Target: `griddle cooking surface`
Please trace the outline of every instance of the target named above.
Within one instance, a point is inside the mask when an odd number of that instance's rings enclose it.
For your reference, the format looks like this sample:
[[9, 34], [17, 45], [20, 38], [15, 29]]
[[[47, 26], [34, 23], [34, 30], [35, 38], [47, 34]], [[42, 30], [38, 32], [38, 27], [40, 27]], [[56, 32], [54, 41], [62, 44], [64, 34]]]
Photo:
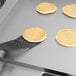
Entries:
[[[47, 39], [43, 42], [37, 46], [33, 48], [26, 53], [24, 53], [26, 54], [17, 59], [18, 61], [25, 62], [36, 65], [49, 68], [65, 72], [69, 73], [76, 74], [76, 47], [74, 48], [67, 48], [60, 45], [56, 42], [55, 38], [56, 34], [59, 30], [68, 28], [72, 29], [76, 29], [76, 19], [73, 19], [66, 16], [62, 13], [62, 9], [64, 5], [74, 3], [76, 3], [76, 0], [21, 0], [16, 6], [14, 9], [7, 18], [5, 22], [1, 25], [3, 25], [3, 27], [1, 27], [0, 34], [0, 42], [3, 42], [11, 40], [16, 38], [20, 36], [23, 32], [25, 28], [32, 27], [40, 27], [46, 30], [47, 34]], [[47, 15], [42, 15], [36, 12], [35, 9], [36, 5], [41, 2], [45, 2], [45, 1], [54, 3], [57, 7], [57, 11], [53, 14]], [[14, 69], [13, 74], [17, 76], [18, 73], [17, 70]], [[33, 76], [35, 75], [32, 73], [29, 74], [31, 75], [28, 75], [26, 72], [27, 76], [28, 76], [32, 75], [33, 74]], [[27, 70], [26, 68], [25, 70]], [[35, 76], [37, 76], [36, 74]]]

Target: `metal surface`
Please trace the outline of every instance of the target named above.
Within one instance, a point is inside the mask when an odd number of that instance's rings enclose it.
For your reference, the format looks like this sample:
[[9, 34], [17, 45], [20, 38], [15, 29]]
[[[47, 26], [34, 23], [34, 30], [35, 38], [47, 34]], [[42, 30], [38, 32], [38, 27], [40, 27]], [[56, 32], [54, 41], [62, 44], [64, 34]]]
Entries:
[[55, 76], [57, 75], [52, 75], [48, 73], [43, 73], [42, 76]]
[[1, 5], [0, 6], [1, 7], [0, 10], [0, 26], [1, 24], [4, 20], [5, 20], [8, 15], [12, 10], [16, 4], [17, 4], [18, 0], [0, 0]]
[[[51, 73], [49, 74], [51, 75], [55, 75], [68, 76], [73, 76], [71, 75], [66, 73], [53, 70], [46, 68], [33, 65], [25, 63], [23, 63], [13, 60], [10, 59], [13, 58], [13, 59], [17, 58], [12, 56], [11, 58], [11, 52], [16, 52], [17, 51], [18, 53], [16, 54], [17, 57], [17, 54], [19, 53], [19, 49], [21, 52], [21, 49], [26, 49], [26, 53], [27, 51], [27, 47], [28, 49], [29, 50], [39, 44], [41, 43], [32, 43], [25, 40], [24, 39], [22, 36], [19, 37], [17, 39], [6, 42], [0, 44], [0, 51], [2, 51], [1, 55], [2, 54], [3, 55], [1, 58], [0, 56], [0, 61], [4, 62], [4, 64], [8, 63], [13, 64], [15, 65], [24, 67], [36, 70], [43, 72]], [[7, 56], [3, 58], [3, 56], [5, 56], [7, 54]], [[3, 70], [2, 69], [2, 71], [3, 71]], [[5, 54], [5, 55], [4, 55], [4, 54]]]
[[6, 0], [0, 0], [0, 8], [3, 6]]
[[[55, 39], [56, 35], [57, 32], [62, 29], [67, 28], [76, 29], [76, 19], [73, 19], [66, 16], [62, 13], [62, 9], [64, 5], [72, 3], [76, 3], [76, 0], [20, 0], [20, 2], [16, 5], [14, 9], [10, 15], [9, 14], [5, 22], [1, 24], [4, 27], [0, 27], [0, 41], [1, 43], [4, 42], [15, 39], [16, 38], [20, 36], [23, 32], [25, 28], [30, 27], [41, 27], [46, 30], [47, 36], [46, 40], [37, 46], [31, 49], [26, 53], [22, 54], [19, 58], [15, 59], [16, 60], [21, 62], [28, 63], [39, 66], [44, 67], [48, 67], [46, 68], [52, 69], [63, 72], [70, 73], [76, 75], [76, 47], [74, 48], [67, 48], [62, 46], [57, 43]], [[5, 70], [3, 76], [23, 76], [21, 75], [26, 76], [24, 75], [31, 76], [39, 76], [40, 74], [40, 72], [30, 70], [17, 67], [12, 67], [15, 68], [11, 70], [8, 68], [12, 66], [9, 65], [9, 63]], [[35, 8], [38, 3], [43, 2], [46, 1], [54, 3], [57, 7], [58, 10], [53, 14], [47, 15], [42, 15], [36, 12]], [[15, 53], [12, 52], [11, 54], [13, 57]], [[21, 50], [20, 55], [22, 51], [22, 49], [21, 48], [20, 52]]]
[[31, 69], [43, 72], [47, 72], [42, 75], [45, 76], [45, 75], [48, 76], [74, 76], [76, 75], [72, 75], [70, 74], [57, 71], [46, 68], [33, 65], [29, 64], [16, 61], [11, 60], [6, 58], [1, 58], [0, 56], [0, 61], [7, 63], [13, 64], [19, 66]]

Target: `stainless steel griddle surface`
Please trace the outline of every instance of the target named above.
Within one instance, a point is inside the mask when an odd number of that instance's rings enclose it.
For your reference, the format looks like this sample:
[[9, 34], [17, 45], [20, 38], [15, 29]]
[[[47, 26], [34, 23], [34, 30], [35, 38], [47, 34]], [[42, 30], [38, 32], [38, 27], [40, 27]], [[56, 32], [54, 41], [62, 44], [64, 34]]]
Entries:
[[[76, 29], [76, 19], [70, 18], [66, 16], [62, 13], [62, 9], [64, 5], [74, 3], [76, 3], [76, 0], [20, 0], [19, 2], [11, 12], [6, 19], [2, 24], [0, 28], [0, 42], [3, 42], [11, 40], [16, 38], [20, 36], [21, 35], [22, 35], [24, 29], [30, 27], [40, 27], [46, 30], [47, 34], [47, 36], [46, 40], [37, 46], [33, 48], [19, 58], [15, 60], [17, 60], [23, 62], [24, 62], [40, 66], [45, 67], [49, 67], [47, 68], [58, 70], [64, 72], [70, 73], [72, 74], [76, 74], [76, 47], [72, 48], [67, 48], [62, 46], [57, 43], [55, 39], [56, 35], [56, 34], [59, 30], [68, 28], [72, 29]], [[46, 2], [44, 1], [49, 2], [51, 2], [55, 4], [57, 6], [57, 10], [54, 14], [46, 15], [42, 15], [36, 12], [35, 9], [36, 5], [41, 2]], [[16, 76], [21, 74], [23, 70], [21, 67], [20, 72], [17, 71], [19, 71], [18, 69], [20, 68], [16, 68], [16, 71], [14, 67], [13, 72], [12, 76], [13, 76], [17, 75]], [[24, 73], [28, 76], [32, 75], [33, 76], [37, 76], [36, 74], [34, 75], [34, 73], [30, 71], [29, 75], [27, 72], [27, 69], [25, 69]], [[26, 74], [25, 72], [26, 70]], [[4, 76], [6, 76], [5, 74]], [[6, 70], [7, 72], [7, 69]]]

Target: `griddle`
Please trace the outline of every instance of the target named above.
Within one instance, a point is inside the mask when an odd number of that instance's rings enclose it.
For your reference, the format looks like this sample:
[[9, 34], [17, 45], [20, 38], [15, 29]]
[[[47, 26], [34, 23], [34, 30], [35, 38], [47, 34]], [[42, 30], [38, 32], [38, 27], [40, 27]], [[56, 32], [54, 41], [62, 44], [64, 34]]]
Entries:
[[[76, 3], [76, 1], [74, 0], [30, 0], [32, 1], [28, 0], [20, 0], [18, 3], [11, 12], [6, 19], [6, 21], [0, 25], [4, 26], [0, 28], [0, 41], [1, 43], [5, 42], [10, 41], [20, 36], [24, 32], [22, 32], [25, 28], [32, 27], [40, 27], [46, 30], [47, 36], [46, 40], [37, 46], [31, 49], [26, 53], [21, 56], [17, 59], [15, 60], [28, 63], [43, 67], [44, 67], [55, 70], [76, 75], [76, 67], [75, 69], [76, 65], [75, 66], [76, 62], [76, 47], [74, 48], [67, 48], [62, 46], [57, 43], [55, 38], [56, 36], [56, 34], [59, 30], [64, 29], [68, 29], [66, 28], [72, 29], [76, 29], [76, 19], [71, 18], [66, 16], [62, 13], [62, 9], [64, 5], [69, 4]], [[37, 13], [35, 9], [36, 5], [41, 2], [45, 2], [45, 1], [54, 3], [57, 7], [57, 11], [54, 14], [44, 15]], [[12, 54], [11, 52], [12, 58], [15, 53], [12, 52]], [[30, 74], [34, 76], [34, 74], [30, 72]], [[13, 75], [15, 75], [19, 74], [16, 72], [17, 73]], [[20, 49], [21, 51], [23, 50], [21, 49]], [[27, 70], [26, 68], [25, 70]]]

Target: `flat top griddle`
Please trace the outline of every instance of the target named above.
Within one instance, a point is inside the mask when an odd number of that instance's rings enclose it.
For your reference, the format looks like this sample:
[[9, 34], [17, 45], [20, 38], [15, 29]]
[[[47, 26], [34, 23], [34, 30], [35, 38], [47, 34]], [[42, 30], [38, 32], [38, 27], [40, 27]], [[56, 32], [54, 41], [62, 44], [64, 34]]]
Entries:
[[[39, 66], [46, 67], [50, 69], [52, 69], [68, 73], [75, 74], [76, 74], [76, 47], [72, 48], [67, 48], [60, 45], [56, 42], [55, 37], [58, 30], [59, 32], [59, 30], [68, 28], [72, 29], [76, 29], [76, 19], [70, 18], [66, 16], [62, 13], [62, 9], [64, 5], [74, 3], [76, 3], [76, 1], [74, 0], [20, 0], [13, 10], [11, 12], [4, 22], [4, 23], [1, 24], [2, 27], [0, 29], [0, 41], [1, 43], [4, 42], [14, 39], [20, 36], [21, 35], [22, 35], [24, 29], [30, 27], [36, 27], [34, 26], [40, 27], [46, 30], [47, 34], [47, 39], [43, 42], [37, 46], [31, 49], [27, 52], [19, 57], [20, 58], [14, 59], [21, 62], [24, 62]], [[30, 70], [26, 68], [25, 69], [17, 66], [13, 66], [12, 64], [7, 64], [7, 66], [4, 72], [4, 75], [2, 76], [18, 76], [16, 75], [21, 76], [21, 75], [26, 76], [24, 75], [28, 76], [41, 76], [41, 72]], [[58, 11], [57, 9], [56, 13], [48, 15], [42, 15], [36, 12], [35, 9], [36, 5], [41, 2], [45, 2], [45, 1], [54, 3], [57, 7]], [[12, 70], [11, 68], [12, 66]]]

